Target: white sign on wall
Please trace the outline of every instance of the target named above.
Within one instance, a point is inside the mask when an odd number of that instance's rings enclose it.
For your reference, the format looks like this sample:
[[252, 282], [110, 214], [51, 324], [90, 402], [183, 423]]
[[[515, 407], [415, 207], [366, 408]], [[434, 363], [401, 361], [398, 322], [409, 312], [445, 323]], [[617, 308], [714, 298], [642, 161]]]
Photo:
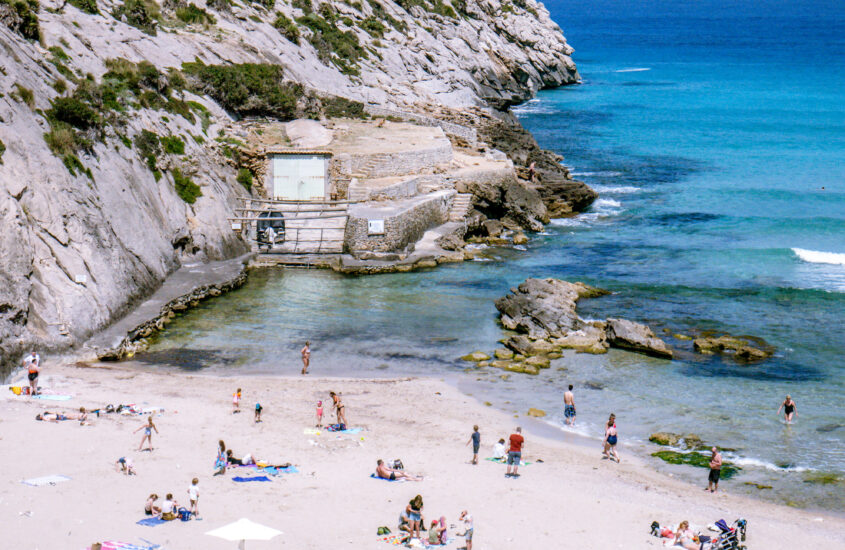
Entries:
[[384, 230], [384, 220], [378, 219], [380, 220], [368, 220], [368, 235], [383, 235], [385, 231]]

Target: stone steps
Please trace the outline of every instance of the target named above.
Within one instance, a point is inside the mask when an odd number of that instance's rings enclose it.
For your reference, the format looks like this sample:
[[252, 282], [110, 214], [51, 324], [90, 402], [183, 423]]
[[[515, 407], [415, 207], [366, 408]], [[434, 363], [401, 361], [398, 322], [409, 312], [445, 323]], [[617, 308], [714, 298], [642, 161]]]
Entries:
[[453, 199], [449, 214], [449, 221], [456, 222], [463, 221], [469, 211], [472, 207], [472, 202], [473, 194], [458, 193]]

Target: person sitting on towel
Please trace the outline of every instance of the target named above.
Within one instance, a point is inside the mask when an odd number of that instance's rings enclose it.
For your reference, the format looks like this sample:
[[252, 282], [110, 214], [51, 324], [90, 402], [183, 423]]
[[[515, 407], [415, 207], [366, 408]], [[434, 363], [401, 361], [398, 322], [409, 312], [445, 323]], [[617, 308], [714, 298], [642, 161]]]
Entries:
[[386, 465], [382, 459], [377, 460], [376, 477], [392, 481], [399, 479], [403, 479], [411, 481], [421, 481], [422, 477], [409, 474], [397, 469], [392, 468]]
[[161, 519], [168, 521], [177, 519], [178, 515], [176, 512], [179, 506], [177, 502], [173, 498], [172, 494], [168, 493], [165, 500], [162, 504], [161, 509]]
[[505, 445], [505, 439], [501, 439], [494, 445], [492, 458], [496, 459], [500, 459], [502, 460], [506, 458], [507, 452]]

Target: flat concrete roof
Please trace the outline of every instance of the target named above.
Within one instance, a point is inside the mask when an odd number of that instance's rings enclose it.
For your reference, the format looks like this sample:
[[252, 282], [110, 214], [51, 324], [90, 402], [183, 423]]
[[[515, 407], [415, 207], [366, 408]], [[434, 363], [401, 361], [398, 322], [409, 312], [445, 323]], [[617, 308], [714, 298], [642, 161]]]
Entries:
[[390, 153], [429, 149], [450, 142], [441, 128], [415, 125], [411, 123], [399, 123], [386, 121], [381, 125], [373, 121], [356, 121], [344, 120], [333, 125], [334, 139], [326, 148], [331, 150], [336, 154], [348, 153], [359, 154]]

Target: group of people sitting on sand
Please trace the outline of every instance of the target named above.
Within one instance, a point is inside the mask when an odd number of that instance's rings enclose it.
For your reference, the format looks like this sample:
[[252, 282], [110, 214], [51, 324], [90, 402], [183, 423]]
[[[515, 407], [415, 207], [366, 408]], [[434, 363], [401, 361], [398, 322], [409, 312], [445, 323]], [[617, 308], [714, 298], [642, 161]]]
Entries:
[[199, 488], [198, 486], [199, 482], [198, 478], [193, 478], [190, 486], [187, 491], [189, 496], [190, 508], [186, 509], [180, 506], [171, 493], [167, 493], [164, 502], [159, 506], [157, 502], [159, 498], [157, 494], [150, 494], [146, 501], [144, 508], [145, 515], [159, 518], [166, 521], [171, 521], [179, 518], [180, 514], [187, 514], [186, 517], [192, 516], [196, 519], [200, 519], [198, 510]]
[[[401, 542], [408, 542], [414, 539], [421, 540], [420, 530], [426, 531], [423, 513], [423, 499], [421, 495], [416, 495], [405, 507], [400, 514], [398, 527]], [[433, 519], [430, 523], [427, 530], [427, 546], [445, 545], [449, 542], [448, 531], [449, 527], [445, 515], [437, 519]], [[465, 537], [467, 550], [472, 550], [473, 524], [473, 517], [465, 510], [460, 513], [459, 521], [463, 523], [465, 528], [463, 536]]]

